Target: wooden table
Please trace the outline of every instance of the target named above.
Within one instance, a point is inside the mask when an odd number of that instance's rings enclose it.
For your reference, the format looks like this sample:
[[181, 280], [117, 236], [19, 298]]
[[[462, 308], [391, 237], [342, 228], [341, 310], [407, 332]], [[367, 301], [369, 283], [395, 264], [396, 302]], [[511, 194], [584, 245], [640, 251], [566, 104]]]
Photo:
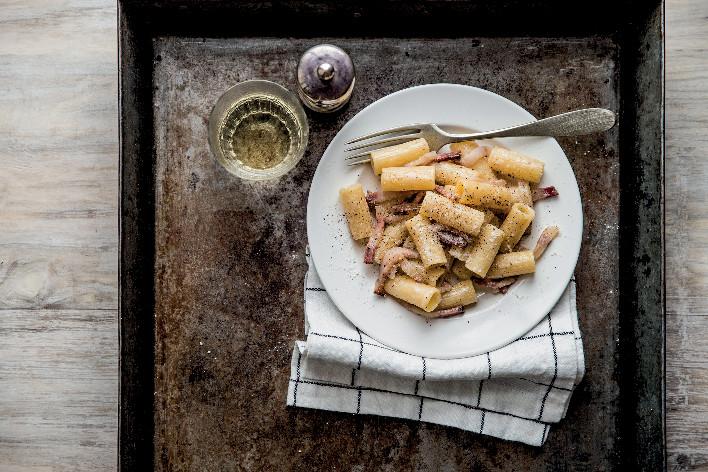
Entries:
[[[113, 470], [117, 464], [118, 337], [117, 309], [118, 229], [118, 150], [116, 4], [108, 0], [27, 1], [3, 0], [0, 9], [0, 471], [39, 470]], [[667, 0], [666, 169], [667, 337], [667, 431], [670, 470], [708, 470], [708, 296], [702, 290], [708, 283], [708, 75], [708, 2], [701, 0]]]

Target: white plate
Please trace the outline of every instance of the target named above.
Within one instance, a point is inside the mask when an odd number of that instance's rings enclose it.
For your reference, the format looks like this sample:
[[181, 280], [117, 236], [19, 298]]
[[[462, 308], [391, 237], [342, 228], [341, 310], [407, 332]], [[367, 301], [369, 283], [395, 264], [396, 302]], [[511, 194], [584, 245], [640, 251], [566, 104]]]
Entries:
[[430, 122], [477, 130], [495, 129], [535, 120], [532, 115], [516, 104], [494, 93], [473, 87], [449, 84], [431, 84], [406, 89], [382, 98], [361, 111], [345, 125], [330, 144], [321, 159], [313, 179], [308, 200], [307, 217], [308, 240], [313, 261], [328, 295], [345, 316], [362, 331], [383, 344], [413, 354], [433, 358], [457, 358], [475, 355], [499, 348], [521, 336], [535, 326], [553, 307], [562, 294], [573, 273], [580, 250], [583, 223], [580, 195], [573, 171], [561, 147], [553, 138], [505, 138], [496, 141], [509, 148], [539, 158], [546, 163], [541, 186], [554, 185], [561, 195], [537, 203], [533, 231], [526, 245], [532, 247], [544, 226], [559, 225], [560, 235], [550, 246], [537, 265], [535, 274], [521, 277], [505, 295], [486, 293], [460, 317], [428, 321], [409, 312], [392, 299], [375, 295], [372, 291], [379, 266], [363, 264], [363, 246], [351, 239], [337, 194], [341, 187], [361, 182], [366, 189], [378, 190], [378, 182], [369, 165], [347, 167], [344, 160], [345, 141], [378, 130], [419, 122]]

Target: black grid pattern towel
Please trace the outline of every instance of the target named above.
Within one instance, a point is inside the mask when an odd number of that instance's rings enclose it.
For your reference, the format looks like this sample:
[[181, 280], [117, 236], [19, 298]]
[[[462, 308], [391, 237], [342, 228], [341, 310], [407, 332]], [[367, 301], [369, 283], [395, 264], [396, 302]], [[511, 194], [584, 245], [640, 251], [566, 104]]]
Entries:
[[575, 302], [575, 281], [571, 282], [552, 312], [527, 334], [503, 348], [477, 356], [450, 360], [431, 359], [407, 354], [379, 343], [358, 330], [336, 308], [329, 298], [319, 279], [308, 255], [309, 270], [305, 280], [305, 323], [306, 341], [297, 341], [292, 356], [287, 405], [361, 414], [389, 416], [440, 424], [537, 446], [545, 442], [551, 424], [559, 421], [564, 417], [572, 392], [584, 374], [584, 358]]

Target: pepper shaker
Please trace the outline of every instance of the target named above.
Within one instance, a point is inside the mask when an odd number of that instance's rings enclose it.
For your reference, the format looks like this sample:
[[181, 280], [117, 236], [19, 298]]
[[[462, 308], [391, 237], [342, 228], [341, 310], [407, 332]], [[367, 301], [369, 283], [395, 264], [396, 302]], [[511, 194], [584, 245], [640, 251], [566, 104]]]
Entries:
[[355, 74], [353, 62], [347, 53], [339, 47], [329, 44], [321, 44], [308, 49], [302, 56], [297, 67], [297, 76], [299, 85], [298, 92], [301, 100], [307, 107], [316, 112], [329, 113], [339, 110], [349, 101], [355, 84]]

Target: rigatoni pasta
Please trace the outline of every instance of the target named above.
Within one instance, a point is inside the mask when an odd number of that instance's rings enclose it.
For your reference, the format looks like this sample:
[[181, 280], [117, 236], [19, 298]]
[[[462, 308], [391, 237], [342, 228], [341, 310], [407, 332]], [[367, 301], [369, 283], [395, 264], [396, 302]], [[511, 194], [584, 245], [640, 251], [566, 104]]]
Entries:
[[479, 277], [485, 277], [499, 250], [499, 248], [505, 238], [505, 233], [500, 229], [486, 223], [482, 228], [476, 242], [470, 248], [468, 252], [465, 264], [466, 268]]
[[372, 234], [371, 216], [362, 186], [359, 184], [355, 184], [340, 190], [340, 200], [342, 204], [350, 231], [353, 239], [360, 240], [368, 237]]
[[539, 183], [543, 174], [544, 168], [543, 162], [531, 157], [506, 149], [499, 147], [494, 147], [492, 150], [488, 159], [490, 167], [499, 172], [513, 177], [517, 179], [534, 183]]
[[416, 167], [387, 167], [382, 170], [381, 179], [381, 186], [383, 191], [410, 191], [433, 190], [435, 187], [435, 168], [432, 166], [418, 166]]
[[447, 257], [443, 247], [435, 233], [429, 220], [424, 215], [418, 215], [406, 222], [406, 227], [414, 243], [422, 261], [426, 269], [431, 267], [447, 264]]
[[443, 294], [442, 295], [441, 299], [436, 308], [441, 309], [451, 308], [457, 306], [464, 306], [475, 303], [477, 301], [477, 297], [474, 285], [470, 280], [465, 280], [456, 284]]
[[488, 271], [486, 275], [488, 278], [495, 279], [528, 274], [535, 272], [535, 259], [532, 251], [520, 251], [497, 255]]
[[518, 277], [535, 272], [536, 261], [559, 233], [557, 226], [544, 229], [533, 251], [524, 250], [521, 242], [535, 217], [533, 206], [540, 189], [546, 198], [558, 195], [553, 187], [535, 188], [543, 174], [543, 162], [500, 147], [479, 146], [473, 140], [450, 145], [451, 152], [431, 153], [427, 141], [419, 139], [370, 152], [374, 173], [380, 176], [381, 190], [367, 193], [357, 184], [341, 189], [340, 197], [352, 237], [357, 240], [367, 239], [365, 262], [380, 264], [374, 293], [394, 297], [410, 310], [430, 320], [458, 315], [477, 300], [477, 290], [505, 293]]
[[481, 181], [486, 180], [481, 177], [479, 173], [472, 169], [448, 162], [440, 162], [435, 164], [435, 179], [438, 184], [447, 184], [454, 185], [463, 183], [467, 181]]
[[529, 182], [525, 181], [518, 181], [516, 187], [509, 187], [516, 202], [525, 204], [529, 206], [533, 206], [533, 198]]
[[496, 186], [485, 182], [480, 182], [466, 181], [461, 184], [459, 202], [466, 205], [470, 205], [505, 212], [507, 212], [516, 201], [515, 197], [511, 190], [507, 187]]
[[426, 153], [430, 151], [427, 141], [423, 138], [419, 138], [408, 142], [375, 150], [370, 153], [372, 167], [376, 175], [380, 175], [383, 169], [389, 167], [399, 167], [403, 166], [407, 163], [413, 161]]
[[447, 198], [432, 192], [426, 192], [420, 208], [420, 214], [436, 221], [450, 227], [471, 235], [477, 235], [484, 221], [485, 217], [484, 213], [464, 205], [454, 202]]
[[505, 237], [500, 248], [500, 252], [511, 252], [518, 243], [524, 233], [535, 217], [535, 213], [532, 208], [522, 203], [515, 203], [499, 228], [505, 233]]
[[432, 286], [417, 282], [406, 275], [399, 275], [387, 281], [384, 287], [386, 293], [418, 307], [427, 312], [432, 312], [440, 302], [441, 296], [440, 290]]

